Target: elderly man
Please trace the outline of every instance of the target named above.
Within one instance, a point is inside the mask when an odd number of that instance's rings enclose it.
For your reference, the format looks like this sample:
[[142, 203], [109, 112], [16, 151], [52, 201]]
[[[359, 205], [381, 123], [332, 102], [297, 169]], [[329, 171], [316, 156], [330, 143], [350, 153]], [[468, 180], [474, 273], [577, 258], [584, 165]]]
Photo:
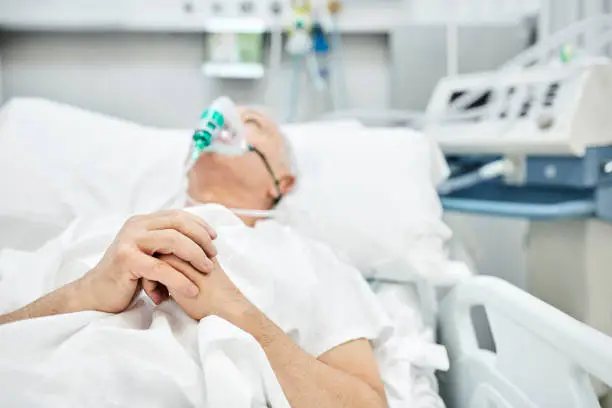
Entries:
[[[278, 248], [263, 248], [292, 258], [294, 249], [309, 255], [299, 266], [313, 278], [305, 287], [291, 266], [279, 275], [264, 275], [259, 284], [263, 285], [280, 277], [289, 293], [301, 293], [300, 300], [287, 296], [281, 299], [286, 303], [265, 311], [237, 283], [241, 276], [250, 276], [250, 261], [236, 262], [232, 251], [239, 247], [223, 244], [223, 227], [214, 229], [199, 217], [185, 211], [174, 210], [133, 217], [125, 223], [97, 265], [78, 279], [65, 285], [17, 311], [0, 317], [0, 324], [47, 316], [87, 311], [97, 311], [115, 314], [125, 312], [142, 289], [156, 305], [172, 299], [193, 319], [200, 320], [207, 316], [218, 316], [251, 335], [263, 349], [291, 407], [386, 407], [385, 393], [370, 343], [385, 318], [379, 310], [370, 310], [374, 301], [355, 271], [339, 262], [317, 244], [301, 240], [273, 221], [241, 215], [242, 224], [228, 209], [270, 210], [294, 186], [295, 178], [290, 169], [290, 159], [279, 129], [271, 119], [252, 109], [243, 109], [241, 114], [247, 129], [248, 142], [255, 148], [238, 158], [203, 153], [189, 175], [189, 197], [203, 204], [214, 203], [215, 210], [246, 238], [254, 234], [256, 243], [272, 231], [284, 234]], [[353, 286], [341, 287], [345, 280]], [[295, 241], [304, 247], [295, 249]]]

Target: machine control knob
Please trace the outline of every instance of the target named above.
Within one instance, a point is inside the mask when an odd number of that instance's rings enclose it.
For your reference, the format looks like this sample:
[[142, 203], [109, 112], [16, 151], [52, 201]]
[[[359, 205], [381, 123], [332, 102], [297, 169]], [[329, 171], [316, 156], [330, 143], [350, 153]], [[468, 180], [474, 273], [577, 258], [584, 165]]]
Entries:
[[608, 175], [612, 174], [612, 161], [609, 161], [601, 165], [601, 171], [604, 175]]
[[554, 116], [552, 114], [548, 113], [542, 113], [537, 119], [537, 124], [539, 129], [543, 131], [545, 131], [549, 130], [554, 126], [555, 120]]
[[556, 166], [554, 165], [547, 165], [544, 169], [544, 175], [546, 178], [547, 179], [553, 179], [557, 177], [558, 171]]

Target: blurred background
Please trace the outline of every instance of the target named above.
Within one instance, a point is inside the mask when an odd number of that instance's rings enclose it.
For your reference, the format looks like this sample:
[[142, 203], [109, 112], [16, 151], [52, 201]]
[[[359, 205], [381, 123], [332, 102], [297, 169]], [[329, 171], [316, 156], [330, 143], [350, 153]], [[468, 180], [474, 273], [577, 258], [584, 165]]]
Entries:
[[[217, 97], [225, 94], [240, 104], [263, 105], [275, 113], [280, 122], [303, 122], [334, 118], [354, 118], [371, 125], [412, 127], [438, 141], [449, 163], [453, 183], [438, 187], [447, 222], [456, 237], [448, 248], [453, 256], [468, 263], [475, 273], [500, 277], [524, 289], [574, 317], [612, 336], [612, 250], [612, 124], [608, 110], [612, 103], [612, 14], [612, 0], [96, 0], [0, 0], [0, 104], [19, 97], [40, 97], [154, 127], [194, 129], [202, 112]], [[492, 338], [484, 339], [484, 346], [493, 349]], [[598, 387], [597, 392], [603, 399], [607, 389]]]
[[[289, 101], [293, 67], [291, 55], [283, 49], [280, 66], [270, 46], [278, 25], [289, 32], [293, 2], [284, 0], [109, 0], [104, 2], [76, 0], [2, 0], [0, 4], [0, 16], [3, 99], [19, 96], [40, 96], [159, 126], [192, 126], [203, 107], [221, 92], [243, 102], [270, 105], [284, 115]], [[458, 21], [459, 58], [457, 72], [471, 72], [495, 68], [534, 41], [535, 19], [541, 6], [538, 0], [519, 1], [345, 0], [336, 18], [342, 44], [342, 71], [336, 73], [345, 86], [343, 99], [336, 108], [424, 109], [438, 80], [447, 74], [447, 23]], [[251, 79], [221, 78], [203, 72], [203, 66], [210, 58], [210, 37], [220, 31], [258, 30], [240, 19], [262, 19], [266, 33], [261, 48], [261, 60], [266, 66], [266, 73], [260, 78]], [[297, 119], [309, 119], [323, 113], [326, 107], [305, 73]], [[236, 18], [225, 26], [216, 22], [223, 18]], [[275, 15], [276, 6], [282, 11]]]

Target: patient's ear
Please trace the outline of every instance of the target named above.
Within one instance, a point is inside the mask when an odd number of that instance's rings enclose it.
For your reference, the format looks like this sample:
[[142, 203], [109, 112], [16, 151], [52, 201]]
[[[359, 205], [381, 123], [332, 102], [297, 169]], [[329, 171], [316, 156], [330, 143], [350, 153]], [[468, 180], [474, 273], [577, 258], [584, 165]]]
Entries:
[[296, 178], [293, 174], [284, 174], [279, 180], [279, 187], [282, 195], [284, 196], [291, 192], [295, 186]]

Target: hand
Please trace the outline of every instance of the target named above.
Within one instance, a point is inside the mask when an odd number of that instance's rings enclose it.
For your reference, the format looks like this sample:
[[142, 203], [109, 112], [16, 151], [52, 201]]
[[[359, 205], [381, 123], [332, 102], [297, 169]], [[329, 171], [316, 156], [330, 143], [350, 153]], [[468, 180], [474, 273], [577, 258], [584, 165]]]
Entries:
[[213, 259], [214, 266], [213, 271], [205, 275], [200, 273], [190, 264], [174, 255], [164, 255], [159, 258], [182, 273], [198, 286], [199, 292], [196, 297], [189, 297], [182, 293], [170, 293], [177, 303], [191, 318], [199, 320], [209, 315], [216, 315], [230, 322], [235, 323], [235, 318], [242, 315], [246, 311], [255, 308], [229, 278], [216, 259]]
[[[98, 265], [78, 281], [80, 297], [87, 309], [113, 313], [119, 313], [127, 308], [136, 294], [140, 290], [140, 286], [157, 305], [168, 297], [168, 293], [179, 294], [188, 300], [198, 296], [199, 289], [192, 277], [212, 272], [214, 265], [212, 261], [217, 253], [212, 241], [216, 238], [216, 234], [212, 228], [198, 217], [187, 212], [177, 211], [161, 211], [150, 215], [132, 217], [124, 225]], [[161, 254], [173, 254], [198, 272], [188, 276], [154, 256]]]

